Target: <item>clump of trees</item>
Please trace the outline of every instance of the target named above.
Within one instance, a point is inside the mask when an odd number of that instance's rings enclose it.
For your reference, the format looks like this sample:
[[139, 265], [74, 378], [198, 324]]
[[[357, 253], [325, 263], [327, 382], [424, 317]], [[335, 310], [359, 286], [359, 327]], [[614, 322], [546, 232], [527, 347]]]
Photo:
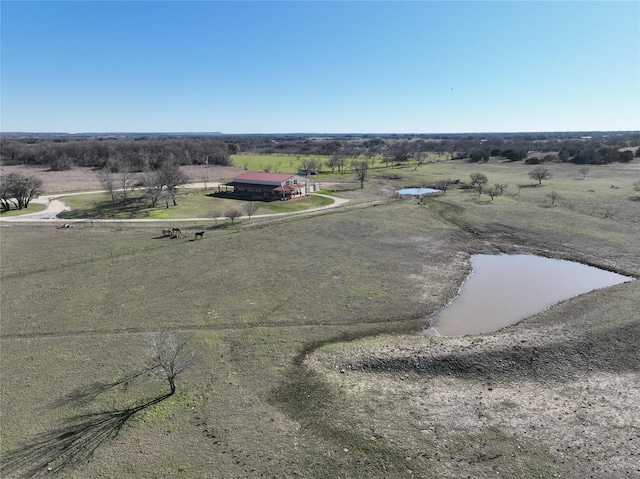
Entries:
[[157, 168], [165, 161], [169, 160], [180, 165], [189, 165], [194, 164], [231, 166], [230, 154], [237, 151], [237, 147], [216, 138], [208, 137], [147, 137], [105, 138], [97, 137], [79, 137], [2, 139], [2, 154], [5, 161], [12, 164], [37, 165], [47, 166], [53, 170], [63, 170], [77, 167], [110, 168], [111, 163], [125, 164], [135, 173]]
[[114, 207], [119, 199], [124, 206], [128, 205], [132, 195], [132, 191], [135, 186], [141, 186], [144, 192], [144, 196], [151, 201], [151, 207], [155, 208], [159, 201], [164, 201], [167, 209], [170, 201], [177, 207], [177, 188], [190, 180], [175, 161], [165, 161], [156, 169], [149, 169], [141, 175], [135, 174], [126, 162], [112, 162], [109, 167], [104, 168], [99, 171], [97, 177], [102, 187], [110, 198]]
[[43, 183], [41, 179], [35, 176], [28, 176], [21, 173], [8, 173], [10, 174], [0, 176], [0, 208], [4, 211], [9, 211], [13, 207], [17, 209], [27, 208], [32, 200], [42, 194], [43, 190]]
[[629, 150], [621, 151], [617, 147], [608, 146], [601, 146], [598, 148], [590, 148], [580, 151], [568, 161], [572, 163], [579, 164], [589, 164], [598, 165], [607, 164], [615, 162], [627, 163], [633, 160], [634, 156], [634, 152]]

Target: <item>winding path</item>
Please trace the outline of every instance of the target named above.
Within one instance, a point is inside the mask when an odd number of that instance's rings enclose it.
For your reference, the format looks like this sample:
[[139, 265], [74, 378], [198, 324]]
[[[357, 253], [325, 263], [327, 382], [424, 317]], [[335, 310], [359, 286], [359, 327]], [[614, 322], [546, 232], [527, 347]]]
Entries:
[[[35, 204], [43, 204], [47, 205], [45, 210], [32, 213], [28, 213], [16, 216], [4, 217], [0, 217], [0, 222], [14, 223], [25, 222], [41, 222], [58, 221], [57, 214], [71, 209], [59, 198], [87, 194], [105, 193], [104, 189], [72, 193], [66, 193], [40, 196], [31, 201]], [[89, 221], [98, 222], [110, 222], [114, 223], [137, 222], [146, 222], [150, 223], [167, 222], [202, 221], [209, 221], [213, 219], [205, 217], [199, 218], [191, 218], [145, 219], [64, 219], [68, 223], [85, 223]], [[314, 193], [314, 195], [334, 200], [332, 204], [311, 209], [294, 212], [265, 214], [259, 215], [252, 215], [252, 218], [262, 218], [284, 216], [306, 213], [323, 210], [340, 206], [348, 202], [348, 199], [337, 198], [332, 196]], [[215, 183], [192, 183], [183, 185], [182, 188], [202, 188], [219, 186]], [[216, 219], [225, 219], [223, 217]]]

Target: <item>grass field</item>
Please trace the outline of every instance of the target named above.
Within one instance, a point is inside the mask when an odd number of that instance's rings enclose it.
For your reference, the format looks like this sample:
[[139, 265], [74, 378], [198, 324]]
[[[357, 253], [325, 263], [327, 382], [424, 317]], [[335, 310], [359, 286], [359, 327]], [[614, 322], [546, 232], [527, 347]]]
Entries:
[[[421, 335], [431, 314], [455, 296], [473, 253], [527, 252], [581, 261], [640, 277], [640, 203], [630, 185], [639, 178], [640, 163], [592, 168], [584, 180], [573, 165], [550, 165], [554, 177], [533, 188], [526, 165], [441, 162], [414, 168], [376, 169], [363, 190], [349, 188], [346, 197], [390, 199], [373, 207], [346, 208], [318, 216], [262, 224], [256, 228], [209, 228], [203, 240], [159, 238], [160, 223], [89, 224], [60, 230], [51, 224], [1, 224], [1, 264], [0, 435], [3, 477], [15, 477], [35, 466], [34, 476], [60, 469], [57, 477], [72, 478], [399, 477], [634, 477], [640, 425], [633, 412], [640, 397], [637, 306], [640, 296], [638, 281], [571, 300], [521, 324], [498, 333], [466, 338], [438, 338]], [[118, 382], [142, 364], [145, 337], [163, 325], [187, 336], [201, 361], [178, 380], [176, 394], [129, 417], [121, 412], [165, 394], [167, 387], [141, 377], [125, 383]], [[440, 178], [467, 179], [474, 170], [487, 174], [489, 181], [510, 184], [505, 195], [493, 199], [459, 187], [430, 198], [391, 200], [394, 187], [428, 184]], [[74, 459], [65, 464], [60, 448], [65, 438], [76, 438]], [[444, 375], [414, 366], [431, 360]], [[550, 206], [549, 190], [559, 191], [563, 198]], [[122, 424], [99, 420], [127, 417]]]
[[[236, 209], [242, 212], [247, 201], [216, 197], [213, 190], [189, 189], [181, 189], [177, 197], [177, 207], [170, 200], [168, 209], [164, 203], [159, 203], [155, 208], [151, 208], [150, 201], [134, 190], [129, 206], [123, 207], [119, 201], [115, 206], [105, 194], [92, 194], [62, 197], [65, 203], [71, 210], [59, 214], [58, 218], [69, 219], [96, 219], [100, 218], [119, 219], [151, 219], [218, 218], [222, 219], [229, 209]], [[296, 212], [330, 204], [333, 200], [320, 196], [310, 195], [306, 197], [288, 201], [254, 202], [258, 207], [254, 215]]]
[[47, 207], [43, 204], [31, 203], [28, 208], [19, 210], [20, 209], [12, 209], [8, 211], [0, 211], [0, 217], [6, 217], [17, 216], [25, 214], [35, 213], [43, 210]]

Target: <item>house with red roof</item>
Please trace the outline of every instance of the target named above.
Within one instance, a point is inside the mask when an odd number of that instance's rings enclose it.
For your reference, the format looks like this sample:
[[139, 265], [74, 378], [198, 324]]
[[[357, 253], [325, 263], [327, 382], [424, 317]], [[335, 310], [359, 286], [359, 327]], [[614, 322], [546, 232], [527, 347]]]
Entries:
[[270, 173], [246, 171], [224, 186], [233, 187], [233, 196], [255, 199], [282, 199], [282, 200], [307, 196], [310, 193], [319, 189], [318, 183], [300, 175], [289, 173]]

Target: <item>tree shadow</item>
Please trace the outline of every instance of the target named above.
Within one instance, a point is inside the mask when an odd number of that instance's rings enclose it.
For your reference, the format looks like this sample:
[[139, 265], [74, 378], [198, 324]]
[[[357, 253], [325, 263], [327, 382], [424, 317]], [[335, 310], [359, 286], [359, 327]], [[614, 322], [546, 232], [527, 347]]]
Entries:
[[[3, 478], [35, 478], [73, 468], [85, 463], [91, 458], [96, 450], [106, 441], [117, 437], [122, 427], [136, 414], [170, 397], [174, 393], [167, 393], [137, 406], [126, 408], [74, 416], [65, 421], [60, 427], [41, 434], [21, 447], [4, 452], [0, 464]], [[119, 385], [125, 385], [143, 373], [135, 373], [111, 383], [94, 383], [84, 388], [79, 389], [63, 397], [54, 404], [56, 407], [84, 405], [92, 401], [99, 395]]]
[[98, 396], [121, 385], [125, 390], [132, 381], [148, 372], [148, 369], [135, 372], [111, 382], [96, 382], [80, 388], [76, 389], [55, 401], [52, 405], [57, 408], [71, 406], [84, 406], [95, 400]]

